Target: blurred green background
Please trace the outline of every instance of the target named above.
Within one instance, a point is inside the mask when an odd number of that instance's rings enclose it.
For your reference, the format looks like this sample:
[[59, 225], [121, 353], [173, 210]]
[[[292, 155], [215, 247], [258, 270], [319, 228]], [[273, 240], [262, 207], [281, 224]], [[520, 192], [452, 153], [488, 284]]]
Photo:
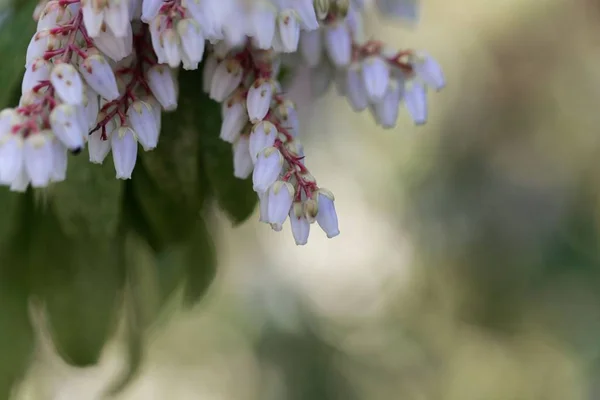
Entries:
[[[189, 310], [170, 306], [142, 339], [149, 352], [138, 376], [115, 399], [298, 400], [360, 399], [379, 400], [592, 400], [600, 398], [600, 95], [600, 6], [593, 0], [542, 0], [462, 1], [423, 0], [422, 20], [417, 28], [380, 21], [370, 13], [365, 20], [366, 31], [394, 46], [424, 48], [439, 59], [447, 75], [448, 88], [430, 96], [430, 122], [424, 127], [414, 127], [404, 111], [395, 131], [379, 131], [368, 114], [355, 115], [333, 91], [316, 102], [308, 101], [307, 85], [298, 84], [291, 92], [302, 109], [307, 162], [320, 184], [335, 192], [342, 234], [331, 241], [315, 229], [307, 247], [296, 247], [286, 229], [279, 235], [253, 219], [236, 228], [219, 216], [217, 248], [220, 259], [217, 277], [203, 301]], [[15, 397], [20, 400], [98, 400], [125, 369], [127, 336], [124, 328], [114, 337], [97, 366], [77, 369], [64, 364], [47, 337], [43, 314], [33, 307], [36, 335], [35, 359]], [[141, 274], [150, 261], [141, 250], [138, 256]]]

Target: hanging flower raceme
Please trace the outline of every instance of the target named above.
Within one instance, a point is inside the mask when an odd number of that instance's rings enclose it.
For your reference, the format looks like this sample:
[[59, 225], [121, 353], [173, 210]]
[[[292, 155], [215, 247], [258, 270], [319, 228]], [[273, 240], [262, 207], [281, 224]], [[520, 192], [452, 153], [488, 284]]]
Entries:
[[[288, 217], [294, 239], [299, 246], [307, 243], [311, 225], [316, 222], [329, 238], [340, 234], [333, 193], [318, 184], [306, 165], [296, 107], [284, 92], [278, 79], [284, 58], [296, 57], [311, 68], [312, 86], [317, 94], [323, 93], [333, 82], [354, 111], [370, 110], [377, 124], [385, 128], [394, 127], [402, 104], [417, 125], [427, 121], [427, 88], [438, 90], [444, 86], [444, 78], [438, 63], [424, 51], [391, 50], [381, 41], [364, 39], [360, 20], [365, 6], [361, 0], [45, 0], [36, 9], [38, 28], [27, 50], [21, 100], [18, 107], [0, 112], [0, 183], [16, 191], [44, 187], [67, 178], [67, 152], [79, 153], [87, 145], [90, 163], [102, 163], [110, 151], [118, 179], [130, 179], [135, 167], [139, 146], [148, 152], [160, 145], [161, 112], [176, 110], [178, 101], [177, 69], [195, 70], [203, 62], [203, 91], [213, 100], [222, 104], [222, 122], [220, 138], [232, 145], [235, 178], [251, 179], [260, 203], [260, 220], [279, 232]], [[386, 0], [374, 3], [385, 14], [413, 15], [415, 0]]]

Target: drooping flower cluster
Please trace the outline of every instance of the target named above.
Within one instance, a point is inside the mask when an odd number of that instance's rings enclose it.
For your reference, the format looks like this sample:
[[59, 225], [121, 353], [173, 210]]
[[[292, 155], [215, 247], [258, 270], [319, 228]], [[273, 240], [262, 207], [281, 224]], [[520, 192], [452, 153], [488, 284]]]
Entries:
[[[307, 243], [311, 223], [317, 222], [329, 238], [339, 234], [333, 193], [319, 186], [305, 165], [303, 148], [298, 139], [299, 124], [295, 105], [287, 98], [277, 79], [284, 56], [297, 56], [312, 69], [312, 84], [322, 93], [333, 81], [355, 111], [370, 110], [379, 125], [390, 129], [395, 125], [402, 101], [416, 124], [423, 124], [427, 118], [426, 95], [428, 86], [436, 90], [444, 86], [444, 78], [438, 65], [427, 53], [389, 50], [382, 42], [364, 39], [361, 30], [361, 14], [364, 10], [363, 0], [42, 0], [36, 11], [38, 28], [27, 50], [22, 96], [18, 107], [0, 112], [0, 183], [16, 191], [42, 187], [66, 179], [67, 151], [78, 153], [87, 145], [90, 163], [102, 163], [111, 150], [117, 179], [129, 179], [135, 166], [139, 143], [144, 151], [150, 151], [159, 144], [162, 112], [176, 110], [178, 97], [176, 74], [177, 68], [196, 69], [203, 60], [203, 90], [215, 101], [222, 104], [221, 139], [232, 144], [235, 177], [242, 179], [252, 176], [253, 186], [260, 200], [260, 220], [280, 231], [288, 216], [295, 242], [300, 245]], [[387, 13], [412, 13], [414, 0], [376, 0], [377, 7]]]

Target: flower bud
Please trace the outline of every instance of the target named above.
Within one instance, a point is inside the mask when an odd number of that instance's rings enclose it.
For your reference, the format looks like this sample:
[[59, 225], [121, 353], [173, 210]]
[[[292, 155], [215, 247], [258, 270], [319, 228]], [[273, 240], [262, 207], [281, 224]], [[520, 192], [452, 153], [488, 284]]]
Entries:
[[260, 152], [257, 159], [253, 173], [253, 190], [259, 193], [266, 192], [269, 188], [277, 179], [281, 171], [284, 159], [279, 150], [273, 147], [268, 147]]
[[111, 135], [111, 147], [113, 155], [113, 159], [116, 172], [116, 178], [126, 180], [131, 179], [131, 175], [135, 166], [137, 157], [137, 141], [135, 137], [134, 132], [130, 127], [121, 127]]

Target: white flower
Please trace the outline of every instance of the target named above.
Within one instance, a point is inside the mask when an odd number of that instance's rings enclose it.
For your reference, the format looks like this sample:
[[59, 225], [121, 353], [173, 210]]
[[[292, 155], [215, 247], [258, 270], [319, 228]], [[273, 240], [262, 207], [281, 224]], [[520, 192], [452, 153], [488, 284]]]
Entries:
[[29, 135], [25, 141], [24, 146], [24, 162], [26, 172], [29, 177], [31, 186], [35, 188], [45, 187], [49, 184], [54, 167], [54, 154], [52, 142], [52, 135], [50, 131], [45, 131]]
[[404, 95], [405, 106], [409, 113], [415, 124], [420, 125], [425, 124], [427, 120], [427, 96], [426, 89], [423, 83], [414, 80], [407, 82]]
[[249, 147], [250, 155], [255, 162], [259, 153], [265, 148], [273, 146], [277, 137], [278, 132], [276, 127], [272, 123], [268, 121], [261, 121], [252, 128], [249, 141]]
[[81, 112], [77, 107], [67, 104], [62, 104], [54, 108], [50, 115], [50, 121], [53, 132], [62, 143], [71, 151], [78, 151], [84, 146], [88, 125], [82, 125], [82, 120], [78, 114]]
[[153, 94], [164, 109], [168, 111], [174, 110], [177, 106], [177, 100], [178, 90], [177, 83], [170, 68], [163, 65], [154, 65], [146, 73], [146, 77], [149, 86]]
[[304, 209], [303, 203], [299, 202], [294, 203], [289, 212], [290, 224], [293, 236], [296, 244], [299, 245], [305, 245], [307, 244], [310, 231], [310, 224], [305, 214]]
[[277, 179], [281, 171], [283, 164], [283, 158], [279, 150], [273, 147], [268, 147], [261, 151], [258, 156], [253, 173], [253, 190], [259, 193], [266, 192], [269, 188]]
[[132, 128], [134, 130], [138, 140], [146, 152], [155, 148], [158, 143], [159, 131], [159, 127], [156, 121], [154, 113], [150, 104], [137, 100], [129, 108], [127, 116]]
[[230, 143], [234, 143], [239, 137], [244, 127], [248, 122], [248, 116], [243, 99], [235, 96], [224, 104], [223, 121], [221, 126], [220, 137], [223, 140]]
[[4, 136], [0, 142], [0, 184], [9, 185], [16, 179], [23, 165], [23, 140], [21, 135], [9, 134], [11, 135]]
[[265, 118], [265, 117], [269, 110], [271, 103], [273, 92], [273, 85], [271, 81], [262, 79], [257, 79], [248, 90], [247, 101], [248, 115], [251, 123], [255, 124]]
[[268, 195], [268, 203], [267, 218], [269, 223], [278, 225], [282, 225], [286, 220], [293, 202], [295, 192], [294, 188], [290, 183], [282, 181], [277, 181], [269, 188]]
[[50, 81], [61, 100], [68, 104], [75, 105], [83, 104], [84, 92], [84, 88], [83, 83], [79, 74], [73, 65], [66, 63], [60, 63], [53, 68], [50, 75]]
[[133, 129], [126, 127], [121, 127], [111, 135], [111, 146], [116, 174], [117, 179], [131, 179], [131, 175], [135, 166], [137, 157], [137, 142]]
[[111, 67], [106, 58], [99, 54], [92, 54], [85, 59], [80, 65], [79, 69], [84, 79], [89, 86], [106, 100], [111, 101], [119, 97], [119, 92], [115, 76]]
[[320, 189], [317, 193], [318, 211], [316, 218], [319, 225], [326, 234], [329, 239], [339, 235], [340, 231], [339, 231], [337, 214], [335, 208], [334, 201], [334, 197], [332, 193], [324, 189]]

